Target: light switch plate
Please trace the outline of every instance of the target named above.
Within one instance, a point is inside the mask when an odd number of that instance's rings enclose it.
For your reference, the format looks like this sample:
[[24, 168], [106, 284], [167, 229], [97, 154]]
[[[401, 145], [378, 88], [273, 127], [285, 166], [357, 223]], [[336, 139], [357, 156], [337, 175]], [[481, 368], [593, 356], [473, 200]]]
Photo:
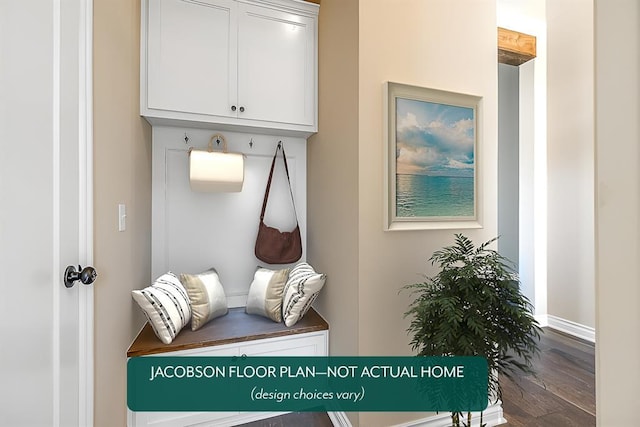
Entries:
[[118, 231], [122, 232], [126, 230], [126, 205], [124, 204], [119, 204], [118, 207]]

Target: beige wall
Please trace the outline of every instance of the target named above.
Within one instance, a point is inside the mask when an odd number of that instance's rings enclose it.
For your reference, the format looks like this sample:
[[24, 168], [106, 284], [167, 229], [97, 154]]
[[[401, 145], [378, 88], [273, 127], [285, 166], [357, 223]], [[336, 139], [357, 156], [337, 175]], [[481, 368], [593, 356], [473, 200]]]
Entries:
[[[95, 385], [94, 418], [96, 427], [126, 426], [126, 350], [144, 321], [141, 312], [132, 302], [130, 290], [148, 285], [150, 278], [151, 180], [151, 147], [150, 128], [139, 115], [139, 43], [140, 9], [139, 1], [121, 0], [94, 0], [94, 155], [95, 185], [94, 189], [95, 229], [95, 266], [100, 275], [95, 287]], [[127, 231], [118, 232], [117, 206], [120, 202], [127, 205]]]
[[[319, 271], [325, 272], [328, 276], [327, 282], [314, 307], [330, 322], [329, 351], [331, 355], [351, 356], [359, 354], [358, 345], [358, 284], [358, 83], [358, 0], [323, 0], [320, 8], [319, 27], [319, 132], [310, 138], [307, 147], [307, 242], [307, 260]], [[357, 413], [350, 413], [349, 417], [354, 426], [358, 426]]]
[[[451, 232], [382, 233], [381, 86], [386, 79], [484, 95], [484, 151], [486, 200], [495, 200], [496, 97], [495, 92], [495, 1], [470, 2], [443, 0], [364, 0], [322, 0], [320, 24], [320, 131], [309, 143], [309, 260], [331, 277], [317, 306], [331, 323], [331, 354], [410, 354], [402, 315], [409, 301], [406, 295], [396, 295], [402, 284], [416, 281], [420, 272], [432, 273], [425, 261], [434, 249], [450, 242]], [[150, 129], [138, 115], [138, 81], [139, 1], [94, 0], [94, 24], [95, 264], [101, 276], [95, 287], [95, 426], [125, 425], [126, 397], [125, 351], [144, 319], [131, 302], [130, 290], [150, 282], [151, 168]], [[640, 337], [619, 332], [640, 327], [640, 313], [637, 309], [640, 247], [638, 155], [639, 126], [638, 71], [638, 5], [634, 0], [596, 1], [597, 164], [598, 201], [597, 218], [597, 392], [599, 425], [632, 425], [636, 420], [632, 408], [639, 393], [640, 371], [631, 368], [640, 349]], [[410, 414], [362, 414], [361, 425], [385, 425], [414, 417]], [[493, 202], [485, 204], [485, 229], [468, 234], [479, 240], [495, 235], [495, 206]], [[127, 232], [117, 233], [116, 204], [128, 204]]]
[[[497, 74], [495, 18], [495, 2], [491, 0], [470, 3], [465, 1], [413, 1], [367, 0], [360, 4], [360, 115], [359, 191], [360, 211], [360, 292], [361, 354], [407, 353], [406, 322], [401, 320], [409, 299], [397, 293], [402, 285], [420, 280], [420, 274], [428, 271], [427, 259], [434, 250], [453, 242], [453, 234], [461, 230], [392, 232], [383, 232], [383, 167], [382, 150], [383, 82], [391, 81], [483, 96], [482, 140], [478, 158], [484, 196], [484, 229], [463, 231], [478, 241], [494, 237], [497, 227], [497, 142]], [[380, 341], [379, 333], [389, 336]]]
[[595, 328], [594, 210], [594, 98], [593, 1], [556, 0], [547, 2], [548, 56], [547, 82], [548, 132], [547, 152], [548, 170], [548, 261], [547, 292], [548, 314]]
[[[483, 139], [479, 154], [483, 186], [484, 229], [464, 231], [474, 240], [483, 241], [495, 236], [497, 229], [497, 82], [496, 9], [494, 0], [474, 2], [443, 0], [377, 0], [355, 1], [323, 0], [320, 10], [320, 126], [318, 134], [310, 139], [308, 150], [309, 186], [309, 261], [330, 275], [317, 306], [330, 323], [330, 352], [334, 355], [410, 355], [406, 330], [409, 321], [402, 318], [410, 301], [408, 294], [397, 294], [402, 285], [420, 280], [423, 273], [434, 273], [426, 261], [434, 250], [453, 242], [453, 234], [459, 230], [402, 232], [383, 232], [383, 125], [383, 82], [392, 81], [483, 96]], [[423, 417], [427, 414], [400, 413], [363, 413], [351, 419], [369, 427], [385, 426]]]
[[597, 421], [601, 427], [638, 425], [637, 413], [632, 409], [637, 407], [640, 391], [640, 372], [637, 361], [640, 350], [640, 311], [637, 306], [640, 299], [640, 200], [640, 122], [640, 86], [638, 80], [640, 73], [640, 4], [635, 0], [595, 0], [596, 104], [596, 262], [597, 304], [596, 377]]
[[[415, 0], [411, 1], [367, 0], [360, 3], [359, 144], [359, 245], [360, 355], [412, 355], [406, 330], [409, 322], [402, 317], [410, 301], [406, 293], [397, 295], [402, 285], [419, 281], [422, 273], [435, 273], [426, 261], [436, 249], [453, 242], [453, 233], [460, 230], [400, 232], [383, 232], [383, 169], [382, 148], [383, 134], [382, 119], [383, 115], [382, 86], [385, 80], [483, 96], [482, 141], [478, 154], [479, 172], [482, 176], [484, 229], [463, 231], [471, 238], [481, 242], [497, 234], [497, 109], [496, 8], [494, 0], [471, 2], [459, 0]], [[362, 413], [360, 423], [367, 426], [383, 426], [417, 418], [416, 414], [398, 413]]]
[[[308, 143], [308, 260], [330, 277], [316, 306], [331, 324], [330, 351], [332, 355], [411, 355], [404, 317], [409, 301], [407, 294], [397, 294], [402, 285], [420, 280], [421, 273], [434, 273], [426, 261], [433, 251], [452, 242], [454, 231], [382, 232], [382, 84], [388, 80], [483, 96], [483, 138], [479, 153], [483, 187], [484, 228], [465, 233], [480, 242], [496, 235], [497, 149], [497, 74], [495, 31], [496, 23], [495, 1], [426, 0], [323, 0], [320, 10], [319, 70], [320, 130]], [[95, 5], [95, 190], [96, 232], [95, 263], [102, 276], [96, 288], [96, 371], [95, 426], [124, 425], [126, 395], [125, 350], [144, 320], [130, 299], [130, 290], [147, 284], [150, 280], [151, 170], [151, 145], [149, 128], [138, 115], [138, 80], [139, 2], [96, 0]], [[426, 415], [408, 413], [367, 413], [350, 415], [353, 423], [373, 427], [398, 423]], [[127, 203], [129, 228], [123, 233], [117, 232], [116, 204]]]
[[329, 347], [331, 355], [358, 355], [358, 347], [358, 202], [358, 0], [323, 0], [320, 8], [319, 23], [319, 132], [310, 138], [307, 149], [308, 259], [311, 264], [328, 275], [327, 283], [316, 303], [316, 309], [335, 326], [331, 330]]

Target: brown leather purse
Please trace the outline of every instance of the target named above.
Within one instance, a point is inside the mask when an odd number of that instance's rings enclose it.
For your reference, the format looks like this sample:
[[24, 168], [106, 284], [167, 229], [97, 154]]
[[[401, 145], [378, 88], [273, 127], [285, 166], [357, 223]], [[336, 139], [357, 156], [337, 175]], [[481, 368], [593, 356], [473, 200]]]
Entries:
[[[272, 162], [270, 172], [265, 191], [261, 213], [259, 227], [255, 247], [255, 256], [260, 260], [269, 264], [288, 264], [298, 261], [302, 255], [302, 243], [293, 194], [291, 187], [287, 162], [285, 152], [281, 143], [278, 143]], [[296, 218], [296, 226], [291, 232], [283, 232], [276, 228], [268, 226], [264, 222], [264, 218], [272, 180], [274, 168], [279, 149], [282, 153], [288, 183]]]

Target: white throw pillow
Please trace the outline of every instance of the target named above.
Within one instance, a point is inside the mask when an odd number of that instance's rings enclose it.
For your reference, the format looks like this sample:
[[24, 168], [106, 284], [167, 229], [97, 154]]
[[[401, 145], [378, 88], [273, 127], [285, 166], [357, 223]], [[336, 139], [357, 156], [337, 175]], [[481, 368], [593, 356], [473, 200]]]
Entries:
[[301, 262], [294, 267], [289, 274], [289, 277], [285, 286], [282, 307], [284, 323], [288, 327], [292, 326], [300, 320], [306, 313], [314, 302], [325, 283], [327, 275], [315, 272], [312, 266], [305, 262]]
[[249, 290], [245, 311], [249, 314], [254, 314], [266, 317], [276, 322], [282, 322], [282, 299], [284, 287], [288, 277], [289, 269], [274, 270], [258, 267]]
[[143, 311], [158, 338], [165, 344], [170, 344], [179, 332], [191, 319], [191, 310], [188, 295], [185, 289], [175, 274], [169, 272], [156, 279], [152, 285], [141, 290], [132, 290], [132, 297]]
[[191, 329], [194, 331], [200, 328], [212, 319], [225, 315], [228, 311], [227, 301], [223, 286], [220, 281], [217, 271], [213, 268], [199, 274], [181, 274], [180, 279], [187, 292], [191, 304], [192, 314]]

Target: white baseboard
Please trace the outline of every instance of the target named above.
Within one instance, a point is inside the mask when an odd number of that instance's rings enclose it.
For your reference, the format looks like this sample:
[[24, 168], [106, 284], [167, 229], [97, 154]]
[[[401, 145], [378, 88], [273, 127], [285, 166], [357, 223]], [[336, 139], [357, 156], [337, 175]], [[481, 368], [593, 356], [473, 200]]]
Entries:
[[547, 315], [547, 323], [548, 327], [570, 335], [590, 342], [595, 343], [595, 328], [587, 326], [552, 315]]
[[349, 418], [347, 417], [345, 412], [328, 412], [328, 415], [334, 427], [352, 427], [352, 424], [350, 422]]
[[548, 323], [548, 315], [546, 314], [538, 314], [534, 316], [535, 319], [538, 323], [540, 327], [545, 327], [549, 326]]
[[[451, 427], [451, 417], [450, 413], [442, 413], [440, 414], [421, 419], [416, 420], [401, 424], [395, 425], [394, 427]], [[507, 421], [503, 416], [503, 412], [501, 402], [498, 402], [489, 406], [483, 412], [483, 422], [487, 427], [491, 427], [507, 423]], [[478, 427], [480, 422], [480, 412], [472, 412], [472, 427]]]

